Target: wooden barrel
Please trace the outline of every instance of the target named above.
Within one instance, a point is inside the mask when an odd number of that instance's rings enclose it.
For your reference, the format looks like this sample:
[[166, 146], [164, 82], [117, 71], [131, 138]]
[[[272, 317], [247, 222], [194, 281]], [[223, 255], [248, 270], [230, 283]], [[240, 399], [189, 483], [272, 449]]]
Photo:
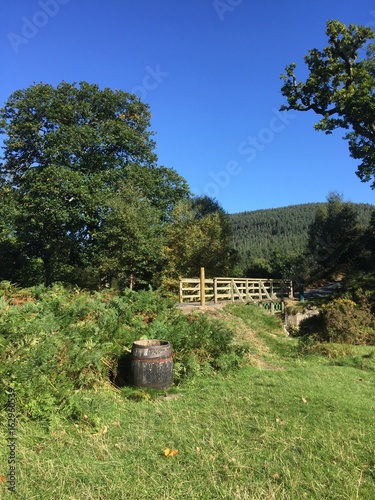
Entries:
[[132, 353], [131, 368], [133, 385], [137, 387], [153, 388], [160, 389], [165, 389], [170, 387], [172, 383], [173, 369], [172, 349], [168, 341], [148, 339], [146, 340], [139, 340], [134, 342], [132, 348]]

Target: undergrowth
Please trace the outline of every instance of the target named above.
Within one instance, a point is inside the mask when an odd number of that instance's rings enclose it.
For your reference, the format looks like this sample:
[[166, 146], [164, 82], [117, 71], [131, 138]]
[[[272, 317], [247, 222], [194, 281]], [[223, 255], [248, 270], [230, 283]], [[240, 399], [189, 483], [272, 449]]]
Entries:
[[371, 304], [366, 294], [360, 293], [356, 297], [344, 295], [331, 300], [322, 305], [319, 309], [319, 313], [301, 321], [298, 329], [294, 330], [293, 334], [298, 337], [302, 337], [302, 341], [308, 345], [312, 342], [316, 344], [323, 343], [329, 343], [359, 345], [375, 345], [375, 317], [372, 311]]
[[[173, 302], [156, 291], [135, 292], [127, 290], [120, 294], [109, 291], [91, 293], [76, 289], [71, 290], [57, 284], [49, 288], [40, 286], [21, 291], [4, 282], [0, 292], [0, 379], [3, 389], [11, 385], [16, 392], [21, 416], [25, 418], [43, 421], [48, 425], [56, 416], [77, 420], [81, 419], [88, 411], [83, 399], [90, 400], [92, 392], [111, 383], [116, 385], [119, 379], [124, 384], [129, 382], [121, 371], [121, 361], [129, 356], [133, 342], [138, 339], [153, 338], [171, 341], [174, 358], [174, 383], [179, 384], [196, 376], [229, 371], [239, 367], [245, 350], [233, 343], [233, 334], [229, 328], [214, 322], [203, 315], [187, 317], [177, 312]], [[5, 405], [6, 391], [1, 389], [0, 396], [1, 408]]]

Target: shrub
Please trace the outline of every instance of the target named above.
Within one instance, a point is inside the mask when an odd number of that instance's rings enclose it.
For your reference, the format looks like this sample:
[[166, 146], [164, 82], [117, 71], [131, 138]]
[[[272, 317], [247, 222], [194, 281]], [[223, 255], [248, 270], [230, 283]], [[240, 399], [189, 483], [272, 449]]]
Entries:
[[368, 304], [364, 301], [358, 304], [349, 299], [341, 298], [337, 298], [322, 306], [320, 314], [306, 319], [301, 322], [298, 335], [311, 337], [314, 341], [323, 342], [345, 343], [352, 344], [375, 345], [375, 319]]
[[172, 312], [169, 317], [161, 316], [155, 319], [148, 331], [149, 338], [162, 338], [169, 341], [173, 347], [174, 357], [174, 381], [179, 383], [186, 379], [190, 379], [200, 374], [207, 374], [216, 371], [228, 371], [239, 367], [244, 357], [244, 352], [240, 347], [233, 344], [234, 333], [226, 326], [202, 314], [186, 316], [178, 313]]
[[[83, 400], [76, 395], [102, 387], [116, 375], [121, 358], [125, 359], [136, 339], [143, 338], [157, 338], [171, 341], [175, 362], [175, 382], [177, 383], [202, 373], [207, 374], [217, 370], [225, 371], [239, 366], [242, 354], [232, 343], [233, 334], [226, 328], [202, 315], [195, 317], [187, 317], [178, 313], [171, 302], [154, 290], [136, 292], [129, 290], [117, 295], [111, 291], [90, 293], [79, 290], [69, 290], [57, 284], [50, 288], [41, 287], [25, 290], [13, 290], [7, 285], [0, 299], [0, 381], [5, 387], [11, 384], [16, 392], [20, 414], [31, 419], [42, 419], [48, 423], [55, 413], [73, 419], [80, 418], [85, 412]], [[5, 405], [5, 390], [0, 388], [0, 407]]]

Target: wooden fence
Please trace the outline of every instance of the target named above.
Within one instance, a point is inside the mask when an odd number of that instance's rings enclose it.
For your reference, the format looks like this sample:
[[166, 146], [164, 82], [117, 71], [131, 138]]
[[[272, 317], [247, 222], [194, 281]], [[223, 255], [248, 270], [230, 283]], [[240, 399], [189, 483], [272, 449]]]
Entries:
[[[293, 286], [291, 281], [278, 279], [244, 278], [226, 278], [219, 277], [211, 279], [204, 279], [204, 300], [212, 301], [215, 303], [226, 300], [237, 301], [244, 303], [276, 302], [280, 302], [286, 297], [293, 297]], [[202, 300], [201, 291], [201, 279], [196, 279], [185, 278], [180, 280], [179, 287], [179, 302], [198, 302]]]

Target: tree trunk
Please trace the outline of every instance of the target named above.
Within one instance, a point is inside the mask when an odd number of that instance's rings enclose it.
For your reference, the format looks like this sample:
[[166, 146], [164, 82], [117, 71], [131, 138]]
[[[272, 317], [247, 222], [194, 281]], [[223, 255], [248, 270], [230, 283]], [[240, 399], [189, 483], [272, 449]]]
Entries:
[[42, 259], [43, 260], [44, 274], [44, 285], [47, 287], [51, 285], [53, 281], [53, 260], [52, 256], [49, 252], [48, 254], [44, 255]]

